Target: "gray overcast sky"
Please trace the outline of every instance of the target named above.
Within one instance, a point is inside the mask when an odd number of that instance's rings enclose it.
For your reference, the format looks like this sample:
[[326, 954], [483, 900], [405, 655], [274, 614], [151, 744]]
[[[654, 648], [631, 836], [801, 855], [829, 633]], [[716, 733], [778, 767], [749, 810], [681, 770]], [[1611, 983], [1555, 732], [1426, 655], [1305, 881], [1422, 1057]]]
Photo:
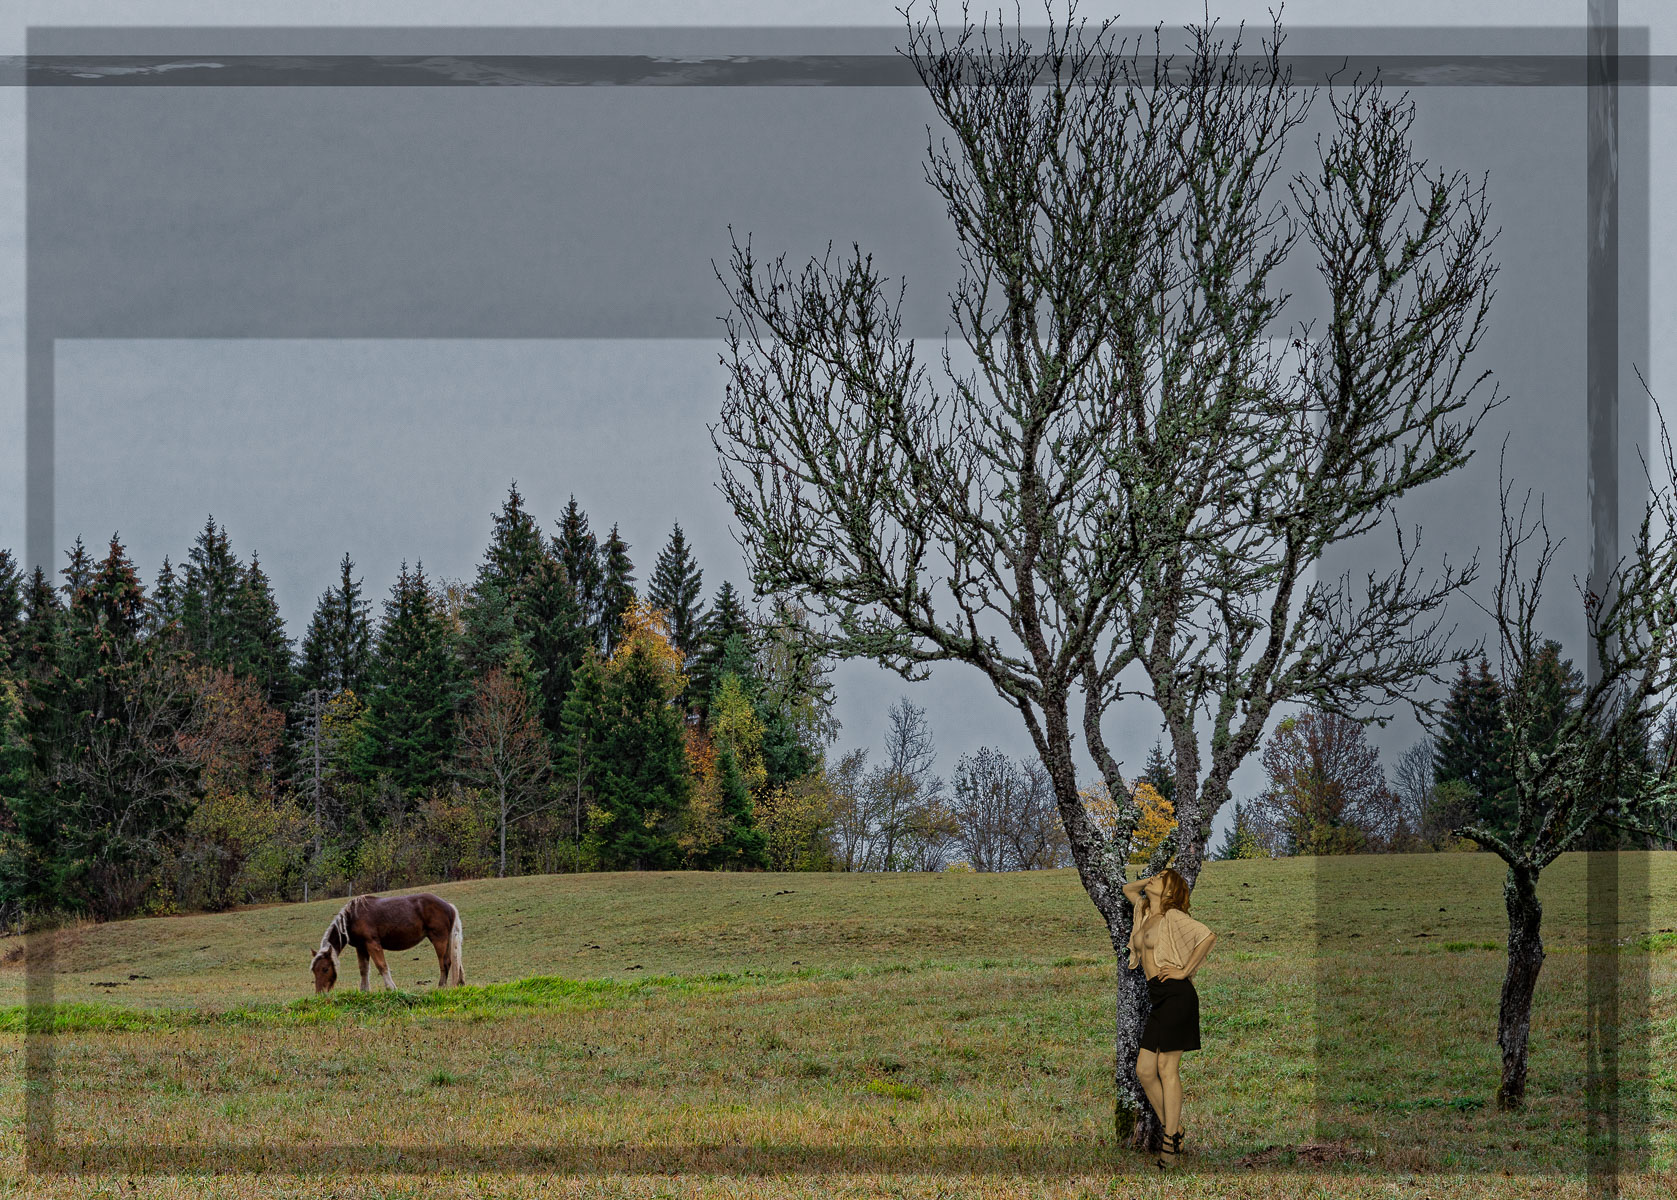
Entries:
[[[722, 307], [709, 262], [725, 257], [727, 223], [795, 259], [857, 236], [891, 272], [906, 272], [921, 334], [937, 334], [949, 260], [934, 199], [919, 174], [925, 101], [908, 89], [95, 89], [35, 92], [37, 131], [76, 133], [75, 154], [39, 153], [33, 168], [56, 202], [36, 215], [55, 269], [48, 315], [57, 330], [57, 546], [120, 531], [149, 581], [164, 552], [178, 559], [211, 511], [244, 553], [260, 550], [295, 634], [347, 549], [379, 596], [403, 557], [443, 576], [469, 577], [511, 477], [548, 525], [573, 491], [600, 532], [619, 522], [644, 581], [674, 519], [682, 521], [704, 569], [707, 599], [723, 578], [745, 581], [704, 426], [715, 418], [723, 378], [707, 330]], [[1504, 274], [1483, 358], [1512, 399], [1487, 428], [1476, 466], [1405, 507], [1431, 546], [1459, 558], [1494, 539], [1495, 448], [1506, 430], [1518, 473], [1546, 491], [1552, 524], [1583, 554], [1583, 92], [1577, 89], [1419, 88], [1421, 153], [1438, 164], [1488, 172]], [[433, 5], [75, 4], [26, 5], [5, 52], [17, 53], [20, 26], [181, 25], [899, 25], [891, 5], [530, 5]], [[1019, 719], [967, 669], [945, 667], [920, 685], [855, 662], [838, 670], [842, 748], [879, 745], [886, 707], [901, 693], [928, 707], [946, 778], [959, 755], [986, 744], [1029, 753]], [[0, 302], [6, 310], [0, 443], [12, 457], [0, 480], [0, 543], [21, 548], [22, 88], [0, 94], [8, 171], [0, 185]], [[1585, 4], [1406, 5], [1405, 24], [1581, 24]], [[1288, 26], [1387, 24], [1379, 4], [1288, 4]], [[1653, 216], [1649, 324], [1669, 310], [1670, 224]], [[1109, 731], [1133, 767], [1153, 738], [1154, 724], [1129, 705]], [[1121, 9], [1124, 25], [1197, 18], [1198, 1]], [[1571, 566], [1557, 572], [1550, 623], [1571, 642], [1581, 627], [1564, 601]], [[1620, 3], [1622, 22], [1650, 21], [1654, 51], [1671, 30], [1654, 6]], [[1650, 96], [1651, 145], [1669, 141], [1670, 99]], [[311, 293], [342, 264], [367, 254], [380, 268]], [[1416, 732], [1403, 722], [1379, 737], [1388, 763]], [[1345, 556], [1344, 566], [1378, 566], [1389, 540]], [[1224, 19], [1263, 21], [1265, 4], [1220, 5]], [[1312, 283], [1304, 270], [1289, 278], [1305, 317]], [[1237, 779], [1237, 795], [1261, 785], [1255, 761]], [[1670, 168], [1668, 151], [1653, 164], [1656, 195]], [[1670, 376], [1656, 346], [1649, 382]], [[1482, 631], [1464, 604], [1463, 631]]]

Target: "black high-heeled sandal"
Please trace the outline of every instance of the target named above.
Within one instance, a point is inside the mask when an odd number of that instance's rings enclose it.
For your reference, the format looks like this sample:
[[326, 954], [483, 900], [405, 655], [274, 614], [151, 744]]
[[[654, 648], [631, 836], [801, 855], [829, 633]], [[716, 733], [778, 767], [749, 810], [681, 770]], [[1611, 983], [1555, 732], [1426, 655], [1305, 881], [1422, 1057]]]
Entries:
[[1179, 1130], [1176, 1134], [1164, 1134], [1160, 1153], [1156, 1161], [1156, 1166], [1162, 1170], [1171, 1169], [1179, 1159], [1182, 1149], [1183, 1132]]

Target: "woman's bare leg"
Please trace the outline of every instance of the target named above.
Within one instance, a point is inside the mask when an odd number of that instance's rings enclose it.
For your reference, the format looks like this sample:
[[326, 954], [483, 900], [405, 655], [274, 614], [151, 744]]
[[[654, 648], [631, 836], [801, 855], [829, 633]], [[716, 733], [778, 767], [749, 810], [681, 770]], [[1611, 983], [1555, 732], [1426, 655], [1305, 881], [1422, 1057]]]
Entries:
[[1173, 1134], [1181, 1131], [1182, 1090], [1179, 1074], [1179, 1066], [1182, 1050], [1157, 1054], [1158, 1077], [1163, 1096], [1161, 1111], [1165, 1134]]
[[1158, 1070], [1158, 1057], [1153, 1051], [1142, 1049], [1138, 1053], [1137, 1068], [1138, 1079], [1149, 1101], [1160, 1121], [1164, 1121], [1164, 1095]]

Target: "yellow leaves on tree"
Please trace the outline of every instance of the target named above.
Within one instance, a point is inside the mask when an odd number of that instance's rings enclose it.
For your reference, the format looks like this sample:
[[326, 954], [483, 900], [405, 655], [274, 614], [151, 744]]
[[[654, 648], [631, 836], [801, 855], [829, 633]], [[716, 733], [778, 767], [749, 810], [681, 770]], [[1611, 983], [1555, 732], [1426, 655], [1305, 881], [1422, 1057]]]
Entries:
[[1098, 780], [1079, 791], [1086, 809], [1107, 837], [1122, 838], [1129, 836], [1129, 863], [1145, 863], [1160, 843], [1177, 825], [1172, 803], [1164, 798], [1150, 782], [1140, 781], [1132, 786], [1130, 796], [1141, 811], [1133, 833], [1124, 827], [1126, 823], [1104, 780]]
[[620, 669], [630, 658], [643, 658], [652, 663], [664, 678], [668, 699], [673, 700], [685, 688], [687, 680], [683, 671], [684, 661], [681, 652], [674, 646], [667, 613], [638, 598], [631, 602], [622, 615], [622, 637], [608, 662], [608, 670]]
[[1163, 839], [1177, 826], [1172, 803], [1161, 795], [1150, 783], [1143, 781], [1135, 785], [1131, 794], [1142, 810], [1131, 845], [1130, 862], [1146, 862]]
[[722, 818], [716, 766], [717, 752], [714, 742], [696, 727], [688, 726], [685, 731], [687, 768], [693, 781], [685, 825], [677, 836], [677, 844], [690, 863], [702, 862], [711, 849], [720, 843], [725, 831]]
[[723, 816], [718, 757], [723, 745], [731, 745], [743, 780], [752, 797], [754, 810], [761, 808], [767, 775], [762, 746], [763, 728], [736, 675], [724, 675], [711, 706], [708, 733], [688, 726], [686, 747], [688, 767], [693, 781], [688, 822], [677, 842], [691, 861], [697, 863], [726, 836], [726, 822]]

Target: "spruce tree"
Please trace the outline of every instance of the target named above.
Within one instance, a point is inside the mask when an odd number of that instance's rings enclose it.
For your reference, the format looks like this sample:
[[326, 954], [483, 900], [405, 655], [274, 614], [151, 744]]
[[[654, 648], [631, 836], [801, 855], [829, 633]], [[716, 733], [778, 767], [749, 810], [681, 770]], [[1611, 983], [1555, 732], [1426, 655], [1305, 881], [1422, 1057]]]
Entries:
[[181, 581], [170, 558], [166, 554], [148, 600], [147, 627], [149, 633], [158, 633], [173, 624], [179, 634], [183, 610]]
[[1499, 829], [1508, 828], [1513, 803], [1509, 767], [1510, 753], [1503, 721], [1501, 684], [1489, 673], [1488, 661], [1482, 657], [1474, 674], [1464, 662], [1447, 698], [1441, 717], [1441, 730], [1435, 754], [1435, 779], [1439, 784], [1457, 779], [1473, 790], [1475, 811], [1480, 819]]
[[464, 669], [471, 678], [482, 678], [498, 667], [504, 666], [521, 637], [511, 592], [495, 578], [480, 578], [471, 590], [462, 613], [460, 647]]
[[636, 598], [633, 565], [628, 554], [629, 547], [620, 535], [615, 523], [602, 549], [603, 567], [600, 622], [598, 628], [598, 640], [607, 659], [614, 655], [623, 637], [623, 615]]
[[531, 660], [540, 697], [540, 715], [556, 753], [562, 746], [565, 704], [576, 672], [580, 669], [591, 639], [576, 593], [559, 559], [547, 552], [536, 563], [520, 599], [519, 616], [524, 623], [526, 646]]
[[39, 720], [30, 728], [43, 778], [50, 778], [53, 786], [36, 790], [25, 821], [48, 839], [43, 845], [45, 889], [55, 903], [109, 917], [127, 915], [140, 903], [160, 855], [183, 824], [199, 794], [197, 766], [181, 747], [180, 736], [190, 731], [195, 705], [173, 646], [140, 637], [145, 616], [144, 591], [120, 543], [113, 537], [108, 554], [81, 588], [65, 614], [56, 668], [33, 684]]
[[456, 713], [464, 702], [465, 691], [449, 623], [420, 563], [410, 572], [404, 562], [386, 603], [375, 650], [365, 763], [376, 773], [388, 775], [392, 782], [410, 796], [443, 780], [453, 756]]
[[702, 574], [691, 554], [678, 521], [673, 527], [668, 543], [658, 558], [648, 591], [649, 603], [668, 614], [673, 643], [689, 664], [698, 650], [703, 625]]
[[1553, 748], [1560, 724], [1584, 689], [1584, 678], [1570, 660], [1561, 658], [1562, 646], [1557, 640], [1547, 639], [1516, 685], [1526, 701], [1534, 710], [1532, 729], [1535, 744], [1545, 753]]
[[589, 831], [589, 842], [606, 869], [656, 869], [674, 866], [678, 856], [674, 823], [689, 803], [690, 783], [686, 760], [684, 720], [672, 703], [680, 687], [679, 674], [669, 670], [647, 638], [628, 641], [622, 653], [608, 665], [603, 686], [603, 710], [610, 715], [604, 726], [597, 760], [599, 776], [594, 795], [604, 818]]
[[292, 658], [292, 639], [287, 635], [271, 585], [259, 562], [259, 556], [253, 552], [251, 562], [241, 570], [239, 586], [230, 602], [231, 668], [237, 674], [252, 678], [262, 690], [266, 701], [283, 711], [295, 700], [298, 689]]
[[24, 610], [24, 592], [25, 578], [10, 550], [0, 548], [0, 645], [7, 648], [0, 656], [0, 665], [6, 664], [17, 651]]
[[1237, 801], [1234, 807], [1234, 823], [1226, 835], [1223, 843], [1212, 857], [1222, 860], [1229, 860], [1265, 857], [1265, 853], [1243, 805]]
[[232, 667], [239, 655], [237, 621], [233, 609], [244, 572], [224, 530], [216, 525], [212, 515], [188, 552], [182, 587], [182, 626], [187, 647], [204, 662], [213, 666]]
[[755, 822], [752, 800], [731, 744], [724, 742], [718, 754], [717, 765], [723, 835], [711, 856], [713, 866], [727, 870], [766, 869], [768, 862], [766, 838]]
[[1140, 779], [1152, 785], [1161, 797], [1174, 806], [1175, 788], [1175, 770], [1173, 761], [1163, 748], [1161, 740], [1156, 739], [1143, 770]]
[[603, 576], [598, 547], [586, 516], [579, 507], [573, 493], [559, 520], [559, 530], [552, 541], [552, 551], [564, 568], [566, 577], [572, 582], [585, 624], [591, 629], [598, 629], [602, 605], [601, 596]]
[[585, 647], [582, 661], [574, 673], [563, 706], [561, 726], [554, 745], [553, 774], [561, 798], [561, 807], [569, 812], [574, 836], [580, 844], [588, 830], [588, 813], [593, 804], [597, 785], [602, 776], [600, 754], [606, 728], [605, 699], [605, 664], [591, 644]]
[[[750, 619], [731, 582], [723, 581], [702, 626], [696, 661], [690, 669], [691, 679], [688, 692], [692, 705], [707, 719], [711, 696], [724, 673], [731, 669], [737, 674], [755, 676], [749, 664], [751, 636]], [[730, 655], [730, 639], [739, 639]]]
[[362, 597], [360, 580], [353, 577], [354, 565], [347, 551], [340, 563], [340, 582], [321, 596], [304, 637], [301, 650], [300, 685], [303, 690], [319, 689], [331, 695], [345, 690], [361, 694], [368, 690], [371, 665], [373, 632], [369, 612], [372, 604]]
[[57, 594], [40, 567], [32, 569], [24, 601], [25, 618], [13, 653], [13, 660], [27, 676], [45, 671], [53, 656], [53, 650], [62, 622], [64, 611]]
[[60, 572], [65, 581], [60, 588], [67, 607], [74, 602], [78, 593], [91, 582], [95, 569], [93, 561], [84, 546], [82, 539], [78, 534], [71, 549], [65, 552], [69, 562]]
[[546, 548], [537, 521], [523, 508], [523, 499], [514, 480], [500, 512], [495, 515], [490, 543], [478, 571], [478, 584], [492, 583], [510, 596], [519, 591], [535, 569]]

